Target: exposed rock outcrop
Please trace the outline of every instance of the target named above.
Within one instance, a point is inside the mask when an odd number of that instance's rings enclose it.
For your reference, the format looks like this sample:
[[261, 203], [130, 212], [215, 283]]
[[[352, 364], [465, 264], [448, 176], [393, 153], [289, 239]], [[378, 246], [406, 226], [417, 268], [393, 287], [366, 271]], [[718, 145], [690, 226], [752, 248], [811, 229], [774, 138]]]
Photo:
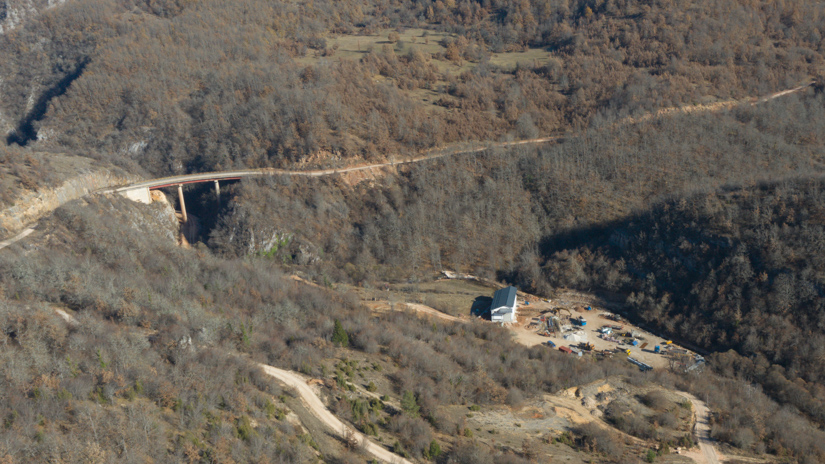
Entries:
[[60, 186], [22, 194], [13, 205], [0, 212], [0, 236], [6, 236], [17, 232], [69, 201], [79, 198], [99, 189], [116, 185], [120, 185], [138, 180], [138, 178], [104, 168], [99, 168], [81, 173], [65, 181]]

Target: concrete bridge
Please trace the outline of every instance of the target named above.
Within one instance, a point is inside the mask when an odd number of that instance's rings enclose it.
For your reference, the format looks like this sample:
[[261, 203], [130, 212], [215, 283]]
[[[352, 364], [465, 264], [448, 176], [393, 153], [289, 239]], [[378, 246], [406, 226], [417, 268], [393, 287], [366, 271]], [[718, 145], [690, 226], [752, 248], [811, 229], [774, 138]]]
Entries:
[[554, 136], [525, 140], [490, 144], [480, 147], [460, 149], [436, 154], [430, 154], [401, 161], [395, 161], [337, 169], [297, 171], [272, 168], [266, 168], [213, 172], [173, 176], [144, 181], [116, 188], [102, 190], [97, 193], [118, 193], [134, 201], [145, 203], [152, 203], [150, 190], [177, 186], [183, 220], [187, 221], [182, 187], [186, 184], [213, 182], [215, 187], [217, 196], [220, 202], [220, 181], [281, 175], [286, 176], [320, 177], [344, 173], [368, 170], [378, 168], [404, 165], [461, 154], [469, 154], [481, 152], [488, 150], [492, 147], [506, 147], [559, 141], [560, 136]]
[[152, 202], [150, 190], [172, 187], [177, 187], [183, 221], [187, 222], [187, 216], [182, 185], [213, 182], [218, 199], [220, 203], [220, 181], [237, 180], [244, 178], [249, 178], [281, 175], [290, 176], [319, 177], [342, 173], [367, 170], [379, 167], [394, 166], [442, 157], [447, 155], [439, 155], [412, 159], [400, 162], [391, 162], [339, 169], [314, 170], [306, 171], [294, 171], [271, 168], [250, 169], [192, 174], [167, 177], [144, 181], [121, 187], [102, 190], [97, 193], [118, 193], [134, 201], [148, 204]]
[[[481, 147], [455, 150], [436, 154], [433, 153], [399, 162], [389, 162], [338, 169], [295, 171], [271, 168], [239, 170], [183, 175], [162, 178], [145, 181], [121, 187], [103, 190], [99, 193], [118, 193], [135, 201], [146, 203], [152, 203], [150, 190], [177, 186], [183, 222], [187, 222], [187, 218], [182, 187], [186, 184], [213, 182], [220, 203], [220, 180], [237, 180], [243, 178], [281, 175], [292, 176], [318, 177], [342, 173], [366, 170], [376, 168], [401, 165], [441, 158], [453, 155], [478, 153], [494, 147], [502, 148], [523, 145], [528, 145], [559, 141], [563, 136], [553, 136], [541, 138], [490, 144]], [[816, 82], [809, 82], [799, 86], [757, 99], [747, 100], [752, 105], [760, 104], [786, 95], [798, 92], [814, 85]], [[686, 107], [672, 108], [673, 112], [691, 112], [696, 110], [713, 111], [726, 107], [741, 104], [743, 101], [731, 101], [721, 105], [705, 105], [697, 107]], [[668, 113], [667, 109], [646, 116], [651, 117]]]

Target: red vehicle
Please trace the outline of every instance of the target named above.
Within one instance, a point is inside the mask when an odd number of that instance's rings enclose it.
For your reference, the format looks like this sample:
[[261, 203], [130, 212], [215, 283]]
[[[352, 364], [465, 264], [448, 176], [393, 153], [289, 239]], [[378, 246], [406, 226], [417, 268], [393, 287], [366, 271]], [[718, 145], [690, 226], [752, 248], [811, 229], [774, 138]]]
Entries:
[[572, 354], [572, 350], [569, 347], [565, 346], [561, 346], [560, 348], [559, 346], [559, 351], [561, 351], [568, 354]]

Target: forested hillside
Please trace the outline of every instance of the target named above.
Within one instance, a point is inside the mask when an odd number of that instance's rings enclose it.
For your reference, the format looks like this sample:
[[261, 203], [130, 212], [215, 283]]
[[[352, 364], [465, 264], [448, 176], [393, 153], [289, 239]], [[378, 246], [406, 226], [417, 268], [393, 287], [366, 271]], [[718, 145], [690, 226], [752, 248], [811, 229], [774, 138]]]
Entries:
[[[317, 276], [318, 281], [349, 281], [369, 285], [372, 281], [416, 279], [446, 267], [501, 279], [550, 297], [558, 287], [603, 291], [626, 299], [628, 317], [710, 352], [737, 351], [711, 357], [714, 370], [730, 381], [692, 387], [715, 393], [710, 405], [722, 411], [713, 429], [718, 438], [744, 448], [778, 453], [789, 452], [799, 458], [821, 454], [814, 441], [797, 439], [767, 413], [778, 414], [769, 401], [752, 397], [747, 408], [737, 396], [743, 378], [761, 385], [767, 395], [822, 424], [823, 381], [818, 363], [825, 335], [820, 324], [821, 287], [817, 240], [822, 192], [819, 180], [797, 181], [820, 173], [825, 109], [822, 95], [811, 91], [800, 96], [726, 111], [653, 118], [637, 123], [606, 126], [546, 147], [509, 149], [432, 161], [365, 179], [279, 179], [244, 182], [233, 187], [235, 196], [212, 232], [209, 246], [226, 256], [263, 255]], [[781, 416], [798, 432], [808, 427], [791, 410]], [[746, 407], [748, 414], [733, 412]]]
[[626, 293], [629, 313], [655, 327], [710, 351], [736, 350], [740, 355], [720, 356], [716, 368], [723, 373], [747, 377], [763, 385], [766, 391], [780, 401], [788, 402], [821, 423], [825, 420], [825, 376], [821, 361], [825, 347], [823, 295], [825, 264], [822, 260], [824, 191], [821, 179], [788, 181], [759, 187], [683, 198], [663, 203], [648, 213], [591, 231], [584, 230], [563, 247], [551, 247], [542, 274], [553, 284], [597, 288]]
[[[238, 166], [281, 166], [323, 155], [321, 159], [379, 158], [463, 140], [485, 140], [553, 134], [585, 127], [597, 116], [600, 121], [656, 108], [765, 94], [804, 82], [822, 71], [824, 20], [821, 2], [697, 2], [565, 1], [554, 2], [468, 1], [429, 2], [352, 0], [298, 3], [245, 0], [238, 2], [152, 2], [113, 0], [77, 0], [47, 11], [0, 38], [0, 75], [3, 79], [1, 112], [9, 143], [32, 143], [64, 150], [83, 149], [124, 165], [138, 165], [156, 174], [207, 170]], [[403, 45], [389, 40], [390, 31], [419, 26], [449, 33], [436, 55], [414, 50], [396, 55]], [[327, 40], [340, 35], [387, 35], [385, 45], [364, 50], [359, 59], [336, 60]], [[491, 54], [512, 52], [530, 47], [545, 51], [549, 64], [520, 63], [516, 69], [500, 69], [488, 63]], [[464, 72], [441, 71], [436, 62], [474, 63]], [[319, 57], [309, 67], [295, 60], [309, 56]], [[433, 92], [425, 103], [416, 89]]]
[[419, 163], [352, 186], [347, 177], [324, 179], [275, 178], [270, 181], [249, 181], [236, 186], [236, 195], [213, 231], [209, 242], [218, 252], [239, 255], [269, 252], [287, 236], [290, 247], [280, 249], [298, 264], [305, 264], [311, 256], [322, 256], [337, 269], [348, 263], [355, 276], [373, 272], [407, 275], [410, 269], [440, 269], [444, 267], [491, 276], [521, 268], [522, 284], [528, 284], [539, 276], [524, 272], [540, 265], [540, 246], [554, 236], [601, 224], [647, 209], [649, 203], [728, 185], [753, 184], [764, 180], [812, 174], [823, 169], [821, 154], [825, 148], [825, 111], [822, 96], [810, 91], [804, 95], [728, 111], [668, 116], [596, 128], [553, 144], [456, 156]]
[[[690, 417], [690, 402], [635, 417], [613, 409], [600, 430], [577, 427], [514, 447], [482, 444], [466, 422], [478, 408], [513, 408], [584, 383], [615, 376], [631, 387], [680, 389], [704, 397], [712, 409], [712, 435], [738, 453], [773, 454], [785, 463], [825, 461], [825, 298], [825, 184], [825, 3], [819, 0], [314, 0], [69, 0], [65, 2], [0, 2], [0, 207], [14, 211], [25, 192], [42, 191], [98, 166], [145, 177], [251, 167], [334, 168], [441, 153], [452, 154], [411, 164], [318, 178], [284, 176], [224, 183], [220, 204], [211, 186], [187, 187], [187, 205], [203, 226], [191, 249], [178, 246], [179, 223], [166, 203], [140, 204], [99, 194], [66, 204], [40, 223], [31, 237], [0, 252], [0, 462], [364, 462], [364, 449], [319, 427], [292, 389], [282, 389], [256, 362], [305, 373], [332, 412], [391, 451], [418, 462], [516, 464], [538, 461], [535, 447], [567, 451], [591, 462], [635, 463], [655, 450], [640, 449], [636, 438], [662, 451], [673, 444], [656, 431], [680, 415]], [[623, 306], [628, 318], [707, 353], [709, 369], [701, 376], [657, 370], [644, 375], [623, 359], [575, 359], [543, 346], [524, 348], [504, 329], [475, 320], [459, 323], [422, 319], [400, 311], [378, 312], [352, 291], [418, 283], [445, 269], [468, 272], [552, 299], [561, 288], [598, 293]], [[464, 147], [551, 136], [554, 140], [461, 153]], [[779, 98], [757, 99], [792, 87], [798, 90]]]
[[[220, 260], [205, 250], [183, 250], [174, 244], [175, 225], [161, 206], [145, 208], [125, 199], [97, 199], [85, 204], [74, 201], [41, 226], [48, 233], [36, 250], [14, 249], [0, 253], [0, 315], [3, 394], [0, 398], [0, 458], [16, 460], [22, 454], [35, 461], [96, 462], [313, 462], [318, 448], [326, 462], [357, 462], [355, 451], [340, 450], [340, 444], [321, 446], [286, 417], [290, 394], [254, 366], [253, 359], [331, 381], [335, 412], [368, 433], [389, 433], [400, 443], [396, 448], [419, 460], [436, 437], [464, 434], [464, 424], [442, 411], [448, 405], [519, 403], [523, 398], [618, 374], [634, 375], [630, 365], [621, 361], [583, 362], [539, 346], [528, 349], [512, 341], [508, 332], [485, 323], [436, 323], [405, 313], [373, 314], [352, 294], [297, 283], [285, 276], [273, 260]], [[382, 400], [412, 393], [417, 414], [401, 415], [381, 402], [371, 402], [365, 411], [347, 391], [347, 382], [358, 382], [335, 367], [355, 355], [372, 360], [370, 370], [380, 371]], [[455, 459], [477, 450], [469, 438], [449, 451]], [[333, 337], [337, 322], [346, 332], [346, 344]], [[77, 321], [63, 321], [54, 308], [68, 310]], [[495, 462], [522, 463], [511, 452]]]

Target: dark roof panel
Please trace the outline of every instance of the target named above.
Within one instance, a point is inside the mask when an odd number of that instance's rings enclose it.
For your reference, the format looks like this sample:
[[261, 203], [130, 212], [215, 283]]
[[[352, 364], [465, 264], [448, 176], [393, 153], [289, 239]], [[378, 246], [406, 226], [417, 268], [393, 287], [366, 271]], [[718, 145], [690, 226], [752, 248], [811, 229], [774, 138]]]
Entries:
[[509, 307], [514, 307], [516, 300], [517, 290], [514, 286], [510, 286], [499, 290], [495, 292], [491, 308], [494, 309], [506, 306]]

